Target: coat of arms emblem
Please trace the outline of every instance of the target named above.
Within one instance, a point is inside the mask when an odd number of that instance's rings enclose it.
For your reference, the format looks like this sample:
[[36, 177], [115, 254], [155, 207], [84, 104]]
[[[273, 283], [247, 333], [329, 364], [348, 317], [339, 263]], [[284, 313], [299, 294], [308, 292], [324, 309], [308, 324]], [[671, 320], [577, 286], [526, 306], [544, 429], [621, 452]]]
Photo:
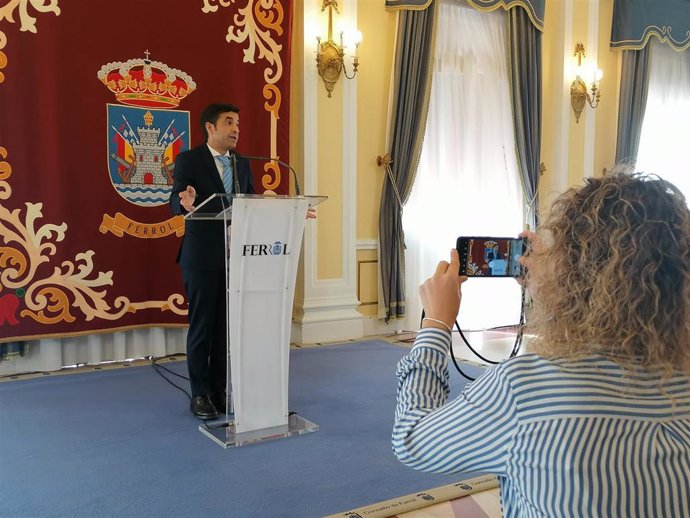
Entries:
[[116, 191], [129, 202], [143, 206], [154, 206], [167, 203], [173, 183], [174, 158], [181, 151], [188, 148], [189, 112], [143, 109], [108, 104], [108, 113], [109, 171], [111, 180]]
[[[173, 184], [174, 159], [178, 153], [189, 148], [190, 116], [188, 111], [174, 110], [184, 98], [197, 88], [190, 75], [160, 62], [150, 60], [147, 51], [145, 59], [136, 58], [123, 62], [113, 62], [101, 67], [97, 76], [114, 95], [119, 104], [107, 104], [108, 155], [107, 159], [109, 176], [115, 191], [128, 202], [145, 207], [153, 207], [167, 203]], [[105, 214], [101, 231], [111, 231], [117, 235], [127, 232], [138, 237], [161, 237], [173, 231], [180, 233], [180, 224], [171, 225], [170, 221], [152, 224], [135, 222], [118, 212], [114, 218]]]

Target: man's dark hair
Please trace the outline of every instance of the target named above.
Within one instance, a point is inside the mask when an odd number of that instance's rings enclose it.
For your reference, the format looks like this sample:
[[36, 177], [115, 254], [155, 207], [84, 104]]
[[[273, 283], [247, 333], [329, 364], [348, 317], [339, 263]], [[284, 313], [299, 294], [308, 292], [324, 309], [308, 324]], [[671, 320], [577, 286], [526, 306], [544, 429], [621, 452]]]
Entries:
[[230, 103], [223, 104], [219, 103], [215, 103], [207, 106], [202, 112], [200, 119], [200, 123], [205, 142], [208, 138], [208, 133], [205, 127], [205, 123], [209, 122], [215, 126], [221, 113], [231, 112], [239, 114], [240, 108]]

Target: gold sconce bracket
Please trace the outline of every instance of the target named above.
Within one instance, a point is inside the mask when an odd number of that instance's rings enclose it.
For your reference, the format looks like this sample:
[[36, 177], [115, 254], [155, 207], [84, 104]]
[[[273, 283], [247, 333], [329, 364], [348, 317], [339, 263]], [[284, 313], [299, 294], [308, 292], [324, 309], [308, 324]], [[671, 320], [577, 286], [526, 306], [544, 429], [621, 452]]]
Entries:
[[321, 42], [321, 38], [317, 37], [318, 48], [316, 57], [318, 74], [323, 80], [329, 97], [331, 97], [333, 88], [340, 77], [341, 73], [348, 79], [353, 79], [357, 73], [359, 63], [357, 52], [361, 35], [357, 30], [358, 38], [354, 43], [355, 49], [352, 65], [352, 75], [349, 75], [345, 66], [345, 48], [343, 44], [343, 32], [340, 33], [340, 45], [333, 40], [333, 9], [339, 14], [338, 5], [338, 0], [323, 0], [321, 11], [328, 9], [328, 33], [326, 42]]
[[577, 124], [586, 102], [594, 109], [598, 106], [601, 94], [598, 83], [601, 76], [601, 71], [597, 70], [594, 74], [590, 89], [592, 94], [589, 93], [587, 85], [580, 76], [582, 61], [582, 57], [586, 57], [584, 45], [577, 42], [574, 55], [578, 57], [578, 71], [576, 76], [571, 85], [570, 91], [571, 105], [574, 111]]
[[584, 108], [587, 97], [587, 89], [585, 84], [578, 76], [571, 85], [570, 93], [571, 97], [571, 104], [575, 114], [576, 119], [576, 123], [579, 122], [580, 115]]
[[316, 57], [317, 62], [318, 74], [323, 80], [329, 97], [331, 97], [331, 93], [336, 83], [340, 76], [343, 69], [344, 52], [341, 48], [330, 40], [319, 44], [319, 50]]

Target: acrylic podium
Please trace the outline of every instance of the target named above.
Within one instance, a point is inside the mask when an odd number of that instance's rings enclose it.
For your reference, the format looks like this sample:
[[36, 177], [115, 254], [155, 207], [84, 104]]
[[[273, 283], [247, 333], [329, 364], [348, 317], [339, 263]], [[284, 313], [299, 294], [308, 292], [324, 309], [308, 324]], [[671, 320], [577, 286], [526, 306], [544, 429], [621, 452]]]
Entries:
[[225, 415], [200, 425], [199, 430], [225, 448], [243, 446], [269, 440], [317, 431], [317, 425], [288, 410], [288, 384], [290, 336], [294, 291], [300, 250], [308, 209], [325, 200], [326, 196], [243, 195], [215, 194], [197, 206], [196, 211], [186, 214], [185, 219], [222, 222], [226, 245], [227, 342], [228, 346], [227, 380], [228, 407]]

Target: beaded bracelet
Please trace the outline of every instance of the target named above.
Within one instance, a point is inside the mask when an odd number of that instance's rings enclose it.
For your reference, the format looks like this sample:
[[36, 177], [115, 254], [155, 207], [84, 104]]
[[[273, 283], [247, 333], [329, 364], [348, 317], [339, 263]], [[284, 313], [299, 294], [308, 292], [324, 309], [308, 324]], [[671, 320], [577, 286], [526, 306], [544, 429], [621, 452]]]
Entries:
[[425, 317], [421, 320], [423, 321], [427, 320], [441, 324], [451, 333], [452, 333], [452, 327], [448, 325], [448, 324], [441, 320], [429, 317]]

